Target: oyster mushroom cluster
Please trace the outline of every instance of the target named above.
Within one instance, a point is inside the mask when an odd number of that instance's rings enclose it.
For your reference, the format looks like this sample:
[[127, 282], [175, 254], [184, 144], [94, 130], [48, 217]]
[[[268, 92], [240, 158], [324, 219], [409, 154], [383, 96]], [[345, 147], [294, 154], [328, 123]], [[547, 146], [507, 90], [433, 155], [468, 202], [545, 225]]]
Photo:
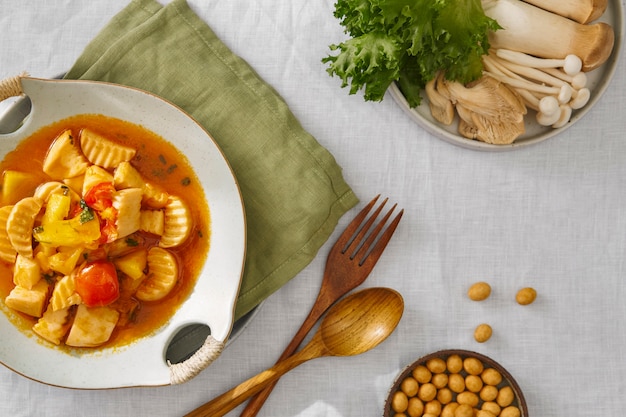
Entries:
[[500, 145], [513, 143], [515, 139], [525, 132], [524, 117], [527, 112], [526, 105], [518, 93], [508, 86], [489, 75], [485, 75], [476, 81], [466, 85], [455, 81], [446, 80], [445, 76], [441, 73], [426, 85], [425, 91], [428, 98], [431, 113], [436, 120], [445, 125], [451, 125], [455, 118], [455, 109], [459, 116], [459, 133], [466, 138], [479, 140], [487, 143]]

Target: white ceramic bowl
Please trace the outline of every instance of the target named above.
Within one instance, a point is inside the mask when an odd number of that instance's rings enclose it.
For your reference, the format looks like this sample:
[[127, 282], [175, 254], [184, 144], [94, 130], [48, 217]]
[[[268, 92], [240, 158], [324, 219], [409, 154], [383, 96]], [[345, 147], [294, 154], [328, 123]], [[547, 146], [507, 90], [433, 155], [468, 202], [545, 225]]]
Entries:
[[535, 113], [530, 108], [525, 120], [526, 132], [510, 145], [495, 145], [465, 138], [458, 133], [458, 119], [448, 126], [440, 123], [433, 118], [430, 111], [427, 97], [423, 93], [421, 105], [411, 109], [399, 88], [394, 82], [388, 89], [389, 94], [414, 122], [436, 137], [445, 141], [464, 148], [483, 151], [508, 151], [542, 142], [561, 133], [572, 126], [584, 116], [597, 102], [608, 87], [617, 67], [618, 57], [621, 52], [624, 30], [624, 12], [620, 0], [609, 0], [607, 9], [603, 15], [598, 21], [606, 22], [613, 27], [615, 35], [615, 43], [612, 54], [608, 61], [598, 68], [588, 73], [588, 87], [591, 92], [591, 98], [585, 107], [574, 111], [569, 123], [560, 128], [547, 127], [539, 125], [535, 120]]
[[[38, 341], [36, 337], [16, 328], [6, 315], [7, 308], [1, 301], [0, 328], [2, 339], [0, 346], [0, 362], [26, 377], [56, 386], [91, 389], [138, 386], [153, 386], [184, 382], [209, 365], [220, 353], [232, 330], [234, 309], [240, 285], [245, 255], [245, 219], [242, 199], [235, 177], [223, 154], [208, 132], [178, 107], [152, 94], [136, 89], [108, 83], [88, 81], [48, 80], [25, 77], [21, 79], [22, 90], [32, 101], [32, 110], [18, 130], [8, 134], [0, 134], [0, 158], [16, 147], [18, 142], [42, 127], [71, 116], [84, 113], [99, 114], [139, 124], [166, 139], [186, 155], [204, 189], [211, 215], [211, 243], [208, 255], [193, 291], [167, 324], [153, 334], [123, 347], [98, 349], [85, 353], [70, 354], [63, 350], [52, 348]], [[168, 365], [165, 356], [168, 345], [178, 331], [192, 324], [208, 325], [211, 333], [200, 350], [181, 364]], [[193, 366], [193, 372], [188, 372], [188, 366]], [[182, 366], [185, 376], [179, 376]]]

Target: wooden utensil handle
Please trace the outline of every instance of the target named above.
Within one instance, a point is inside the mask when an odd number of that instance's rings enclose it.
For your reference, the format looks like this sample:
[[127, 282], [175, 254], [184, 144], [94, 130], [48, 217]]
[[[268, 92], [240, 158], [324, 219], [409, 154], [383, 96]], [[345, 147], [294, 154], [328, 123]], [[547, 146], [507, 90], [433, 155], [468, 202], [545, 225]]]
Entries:
[[[333, 298], [327, 292], [322, 290], [307, 317], [303, 322], [300, 328], [294, 336], [291, 341], [277, 361], [278, 364], [292, 355], [296, 350], [314, 325], [324, 313], [333, 303]], [[255, 417], [271, 394], [274, 388], [278, 382], [279, 378], [276, 378], [276, 380], [268, 384], [250, 400], [239, 417]]]
[[322, 343], [316, 342], [308, 345], [301, 351], [280, 362], [271, 368], [264, 371], [252, 377], [235, 387], [185, 415], [185, 417], [219, 417], [224, 415], [253, 395], [261, 391], [264, 387], [280, 378], [285, 373], [305, 362], [316, 357], [320, 357], [328, 354]]

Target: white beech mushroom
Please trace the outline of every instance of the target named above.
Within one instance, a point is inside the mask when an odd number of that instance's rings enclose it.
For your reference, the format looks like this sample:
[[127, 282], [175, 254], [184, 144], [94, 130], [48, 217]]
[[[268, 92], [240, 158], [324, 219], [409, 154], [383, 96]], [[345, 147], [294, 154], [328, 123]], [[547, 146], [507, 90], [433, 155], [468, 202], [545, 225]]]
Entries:
[[603, 22], [588, 24], [581, 24], [575, 21], [519, 0], [482, 0], [482, 4], [485, 14], [498, 22], [502, 29], [490, 33], [489, 39], [491, 47], [496, 49], [503, 48], [526, 53], [540, 58], [564, 58], [570, 54], [578, 56], [583, 61], [583, 71], [587, 72], [600, 66], [607, 60], [613, 49], [615, 35], [611, 26]]
[[[575, 56], [568, 56], [563, 59], [549, 59], [539, 58], [515, 51], [497, 49], [483, 58], [485, 72], [516, 90], [524, 100], [527, 106], [538, 112], [536, 118], [539, 124], [556, 128], [564, 126], [571, 118], [572, 110], [582, 108], [588, 101], [590, 97], [590, 92], [588, 88], [583, 87], [586, 83], [586, 76], [579, 77], [580, 71], [580, 62]], [[553, 99], [558, 102], [556, 107]]]

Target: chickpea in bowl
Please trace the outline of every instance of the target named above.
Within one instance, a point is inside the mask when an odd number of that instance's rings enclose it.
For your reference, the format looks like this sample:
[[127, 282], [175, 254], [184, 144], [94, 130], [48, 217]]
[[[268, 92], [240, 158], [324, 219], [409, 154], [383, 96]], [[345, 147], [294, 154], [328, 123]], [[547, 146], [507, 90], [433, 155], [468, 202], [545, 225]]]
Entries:
[[404, 369], [394, 382], [390, 390], [385, 404], [383, 417], [528, 417], [527, 403], [519, 386], [507, 370], [490, 358], [478, 353], [464, 350], [443, 350], [422, 357]]

